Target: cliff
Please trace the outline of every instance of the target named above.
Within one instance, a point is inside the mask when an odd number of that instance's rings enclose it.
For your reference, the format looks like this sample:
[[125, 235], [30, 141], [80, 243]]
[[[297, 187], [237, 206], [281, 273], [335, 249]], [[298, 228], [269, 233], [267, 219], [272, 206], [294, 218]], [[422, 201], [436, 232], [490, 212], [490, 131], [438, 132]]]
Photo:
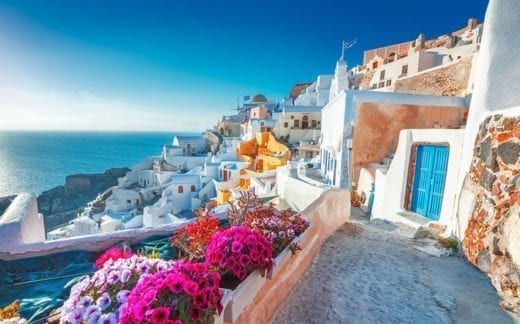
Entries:
[[445, 96], [463, 96], [467, 95], [468, 84], [470, 81], [470, 76], [472, 65], [473, 55], [459, 60], [457, 62], [444, 67], [433, 69], [431, 71], [420, 73], [414, 76], [397, 80], [395, 86], [394, 92], [410, 92], [422, 94]]
[[44, 192], [37, 198], [39, 212], [44, 215], [45, 225], [46, 231], [51, 230], [62, 224], [67, 222], [75, 217], [78, 209], [85, 206], [89, 202], [95, 199], [97, 195], [116, 185], [118, 177], [122, 177], [130, 170], [127, 168], [112, 168], [101, 174], [78, 174], [67, 176], [66, 181], [64, 186], [59, 186]]

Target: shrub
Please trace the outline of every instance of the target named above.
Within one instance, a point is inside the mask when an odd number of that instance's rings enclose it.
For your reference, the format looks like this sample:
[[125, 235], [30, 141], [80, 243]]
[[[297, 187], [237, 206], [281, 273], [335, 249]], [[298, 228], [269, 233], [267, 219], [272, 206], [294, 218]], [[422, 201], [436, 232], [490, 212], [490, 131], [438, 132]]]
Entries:
[[171, 240], [172, 245], [173, 245], [179, 249], [179, 258], [186, 259], [190, 261], [199, 260], [203, 259], [208, 245], [213, 235], [219, 228], [219, 219], [212, 217], [206, 213], [197, 217], [196, 222], [190, 224], [178, 230]]
[[272, 266], [272, 248], [270, 242], [259, 232], [244, 226], [233, 226], [228, 229], [217, 232], [213, 237], [206, 251], [206, 261], [209, 265], [218, 267], [222, 274], [229, 273], [242, 281], [247, 275], [257, 269], [264, 275], [266, 271], [270, 270]]
[[209, 270], [207, 266], [201, 263], [178, 262], [173, 264], [170, 269], [144, 277], [131, 292], [128, 298], [128, 302], [122, 307], [120, 323], [212, 323], [215, 314], [219, 313], [223, 310], [220, 301], [222, 297], [219, 287], [220, 277], [217, 272]]
[[267, 206], [257, 205], [246, 213], [244, 225], [257, 230], [266, 236], [267, 239], [271, 242], [274, 256], [278, 254], [288, 245], [293, 253], [300, 248], [298, 244], [293, 241], [296, 237], [304, 232], [309, 226], [309, 222], [302, 218], [296, 212], [287, 210], [281, 211], [278, 210], [271, 205]]

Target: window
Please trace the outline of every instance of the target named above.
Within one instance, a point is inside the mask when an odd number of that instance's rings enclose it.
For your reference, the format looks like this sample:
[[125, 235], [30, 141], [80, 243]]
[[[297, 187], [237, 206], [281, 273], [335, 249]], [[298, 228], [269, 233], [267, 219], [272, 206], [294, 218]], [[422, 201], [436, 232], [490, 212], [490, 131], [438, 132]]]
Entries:
[[284, 122], [284, 128], [288, 128], [288, 122]]
[[128, 199], [127, 202], [127, 204], [131, 204], [131, 200]]
[[408, 71], [408, 64], [402, 66], [402, 70], [401, 75], [407, 75]]
[[386, 81], [386, 85], [387, 87], [391, 86], [391, 79], [390, 79]]
[[380, 80], [384, 80], [385, 78], [385, 70], [382, 70], [380, 73]]
[[383, 88], [385, 84], [384, 80], [383, 82], [382, 80], [379, 84], [379, 88]]
[[191, 185], [191, 186], [190, 189], [191, 187], [191, 192], [195, 192], [195, 185]]
[[311, 126], [312, 128], [316, 128], [317, 122], [316, 124], [316, 120], [312, 120], [311, 122]]
[[263, 126], [264, 126], [264, 122], [261, 122], [260, 125]]
[[300, 120], [296, 119], [294, 121], [294, 127], [297, 128], [299, 127], [299, 121]]
[[178, 193], [183, 193], [183, 187], [182, 186], [178, 186]]
[[372, 85], [372, 89], [376, 89], [377, 87], [377, 83], [373, 84]]

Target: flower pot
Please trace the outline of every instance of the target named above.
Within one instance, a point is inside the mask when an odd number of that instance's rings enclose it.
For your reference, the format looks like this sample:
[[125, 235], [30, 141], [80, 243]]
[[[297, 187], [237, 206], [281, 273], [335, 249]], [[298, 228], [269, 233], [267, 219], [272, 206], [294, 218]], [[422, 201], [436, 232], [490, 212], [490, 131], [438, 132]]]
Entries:
[[[293, 256], [293, 254], [288, 245], [274, 260], [272, 269], [267, 274], [267, 279], [272, 279], [276, 274]], [[308, 235], [308, 227], [307, 230], [294, 239], [292, 242], [298, 242], [301, 246], [304, 245]], [[298, 253], [298, 251], [295, 252]]]
[[224, 312], [224, 320], [227, 322], [232, 322], [236, 320], [247, 306], [251, 304], [259, 291], [263, 286], [267, 278], [261, 276], [259, 271], [255, 270], [242, 282], [240, 284], [235, 290], [231, 291], [231, 299], [227, 306], [225, 307]]

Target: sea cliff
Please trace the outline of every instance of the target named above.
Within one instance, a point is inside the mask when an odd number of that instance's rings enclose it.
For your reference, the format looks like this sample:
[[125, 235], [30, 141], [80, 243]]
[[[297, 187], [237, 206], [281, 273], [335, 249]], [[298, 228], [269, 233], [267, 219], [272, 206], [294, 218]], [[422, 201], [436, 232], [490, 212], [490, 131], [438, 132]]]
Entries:
[[123, 176], [130, 170], [126, 167], [122, 168], [111, 168], [100, 174], [77, 174], [66, 176], [65, 186], [58, 186], [42, 193], [37, 199], [39, 212], [44, 215], [45, 228], [47, 232], [69, 221], [75, 217], [78, 210], [97, 197], [97, 195], [116, 185], [118, 178]]

